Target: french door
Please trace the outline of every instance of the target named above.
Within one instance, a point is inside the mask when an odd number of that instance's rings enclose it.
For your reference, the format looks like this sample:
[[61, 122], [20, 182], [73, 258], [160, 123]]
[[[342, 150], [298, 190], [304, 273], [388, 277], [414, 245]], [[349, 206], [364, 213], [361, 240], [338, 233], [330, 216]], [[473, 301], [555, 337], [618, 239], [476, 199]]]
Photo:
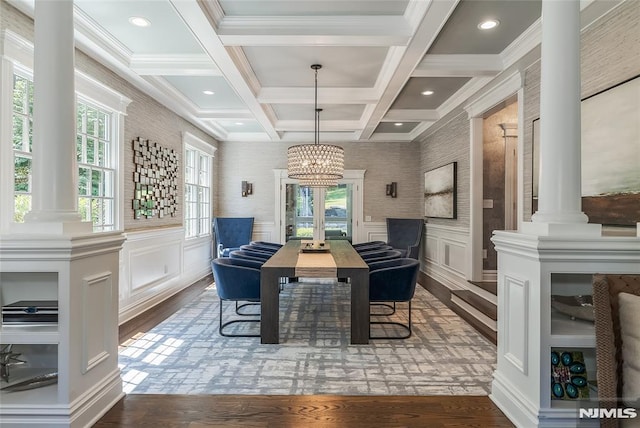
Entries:
[[353, 241], [357, 235], [362, 215], [362, 186], [364, 171], [345, 171], [345, 177], [338, 181], [338, 186], [327, 188], [313, 188], [300, 186], [297, 181], [289, 179], [286, 175], [286, 170], [277, 170], [276, 174], [280, 175], [276, 204], [277, 210], [277, 220], [280, 224], [280, 241], [285, 242], [291, 239], [305, 239], [323, 240], [337, 237]]

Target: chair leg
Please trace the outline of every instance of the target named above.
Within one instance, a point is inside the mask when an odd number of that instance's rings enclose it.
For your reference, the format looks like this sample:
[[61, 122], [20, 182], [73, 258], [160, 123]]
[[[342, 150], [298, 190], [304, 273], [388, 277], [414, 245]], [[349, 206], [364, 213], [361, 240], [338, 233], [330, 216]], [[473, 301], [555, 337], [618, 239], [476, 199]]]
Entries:
[[222, 322], [223, 306], [223, 301], [224, 300], [220, 299], [219, 312], [219, 335], [226, 337], [260, 337], [260, 334], [250, 334], [244, 335], [223, 333], [223, 329], [228, 326], [235, 323], [250, 323], [255, 322], [259, 323], [261, 321], [256, 319], [250, 320], [235, 320], [229, 321], [225, 323]]
[[387, 308], [391, 310], [391, 312], [387, 313], [375, 313], [371, 312], [369, 316], [390, 316], [395, 314], [396, 312], [396, 302], [392, 302], [393, 304], [391, 305], [387, 303], [372, 303], [374, 302], [370, 303], [370, 306], [381, 306]]
[[250, 302], [242, 304], [239, 304], [239, 301], [235, 301], [235, 313], [240, 316], [258, 316], [261, 314], [257, 313], [258, 314], [250, 313], [241, 313], [240, 310], [248, 306], [260, 306], [260, 302]]
[[373, 321], [369, 324], [390, 325], [395, 325], [403, 328], [406, 332], [406, 334], [399, 336], [373, 336], [370, 332], [369, 339], [405, 339], [411, 337], [412, 333], [412, 328], [411, 305], [411, 300], [408, 303], [408, 324], [403, 324], [399, 322], [394, 322], [388, 321], [384, 322], [380, 321]]

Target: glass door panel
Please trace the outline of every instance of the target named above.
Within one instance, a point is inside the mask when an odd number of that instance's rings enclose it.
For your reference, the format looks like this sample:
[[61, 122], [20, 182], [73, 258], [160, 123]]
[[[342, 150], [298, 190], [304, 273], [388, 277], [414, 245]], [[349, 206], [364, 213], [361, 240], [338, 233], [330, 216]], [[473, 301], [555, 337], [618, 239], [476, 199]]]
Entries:
[[314, 189], [297, 185], [299, 184], [287, 183], [285, 193], [286, 193], [285, 210], [285, 236], [287, 241], [293, 238], [304, 238], [313, 239], [315, 222], [314, 215], [314, 200], [315, 198]]
[[325, 239], [340, 237], [351, 240], [352, 232], [352, 208], [353, 184], [339, 184], [338, 186], [327, 188], [324, 192], [324, 221], [321, 223], [324, 224], [324, 235]]

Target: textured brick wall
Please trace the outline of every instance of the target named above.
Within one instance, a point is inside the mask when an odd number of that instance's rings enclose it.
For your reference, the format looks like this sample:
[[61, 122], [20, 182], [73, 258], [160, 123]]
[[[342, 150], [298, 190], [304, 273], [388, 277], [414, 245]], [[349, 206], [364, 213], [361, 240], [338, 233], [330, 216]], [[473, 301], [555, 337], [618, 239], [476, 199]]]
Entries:
[[469, 219], [470, 189], [469, 183], [470, 177], [470, 167], [469, 146], [470, 136], [469, 123], [466, 113], [461, 113], [445, 125], [426, 138], [421, 145], [421, 172], [420, 176], [421, 184], [424, 188], [424, 172], [431, 170], [451, 162], [457, 162], [457, 219], [428, 219], [428, 223], [462, 227], [469, 227]]
[[[372, 221], [384, 221], [386, 217], [421, 217], [422, 190], [420, 182], [419, 145], [415, 143], [339, 143], [345, 150], [345, 169], [365, 169], [364, 194], [364, 216], [372, 216]], [[286, 150], [293, 143], [249, 143], [233, 142], [220, 144], [219, 152], [220, 166], [218, 172], [220, 184], [220, 197], [216, 215], [224, 216], [239, 215], [250, 212], [256, 217], [256, 221], [274, 221], [275, 209], [273, 205], [275, 187], [273, 169], [286, 168]], [[246, 198], [240, 198], [241, 180], [253, 182], [253, 195]], [[394, 199], [385, 195], [385, 184], [393, 181], [398, 182], [398, 197]]]

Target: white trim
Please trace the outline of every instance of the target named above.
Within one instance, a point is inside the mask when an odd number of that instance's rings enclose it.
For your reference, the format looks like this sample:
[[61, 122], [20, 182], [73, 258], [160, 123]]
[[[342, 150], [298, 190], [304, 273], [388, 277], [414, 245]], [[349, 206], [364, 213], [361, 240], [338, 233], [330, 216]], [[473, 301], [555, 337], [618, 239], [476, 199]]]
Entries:
[[214, 157], [217, 150], [217, 148], [208, 143], [202, 139], [187, 131], [183, 131], [182, 136], [183, 144], [188, 145], [205, 153], [213, 157]]
[[464, 110], [467, 111], [469, 118], [479, 117], [485, 112], [516, 93], [522, 88], [524, 83], [521, 72], [518, 71], [514, 73], [501, 82], [496, 86], [492, 88], [479, 98], [468, 105], [464, 106]]

